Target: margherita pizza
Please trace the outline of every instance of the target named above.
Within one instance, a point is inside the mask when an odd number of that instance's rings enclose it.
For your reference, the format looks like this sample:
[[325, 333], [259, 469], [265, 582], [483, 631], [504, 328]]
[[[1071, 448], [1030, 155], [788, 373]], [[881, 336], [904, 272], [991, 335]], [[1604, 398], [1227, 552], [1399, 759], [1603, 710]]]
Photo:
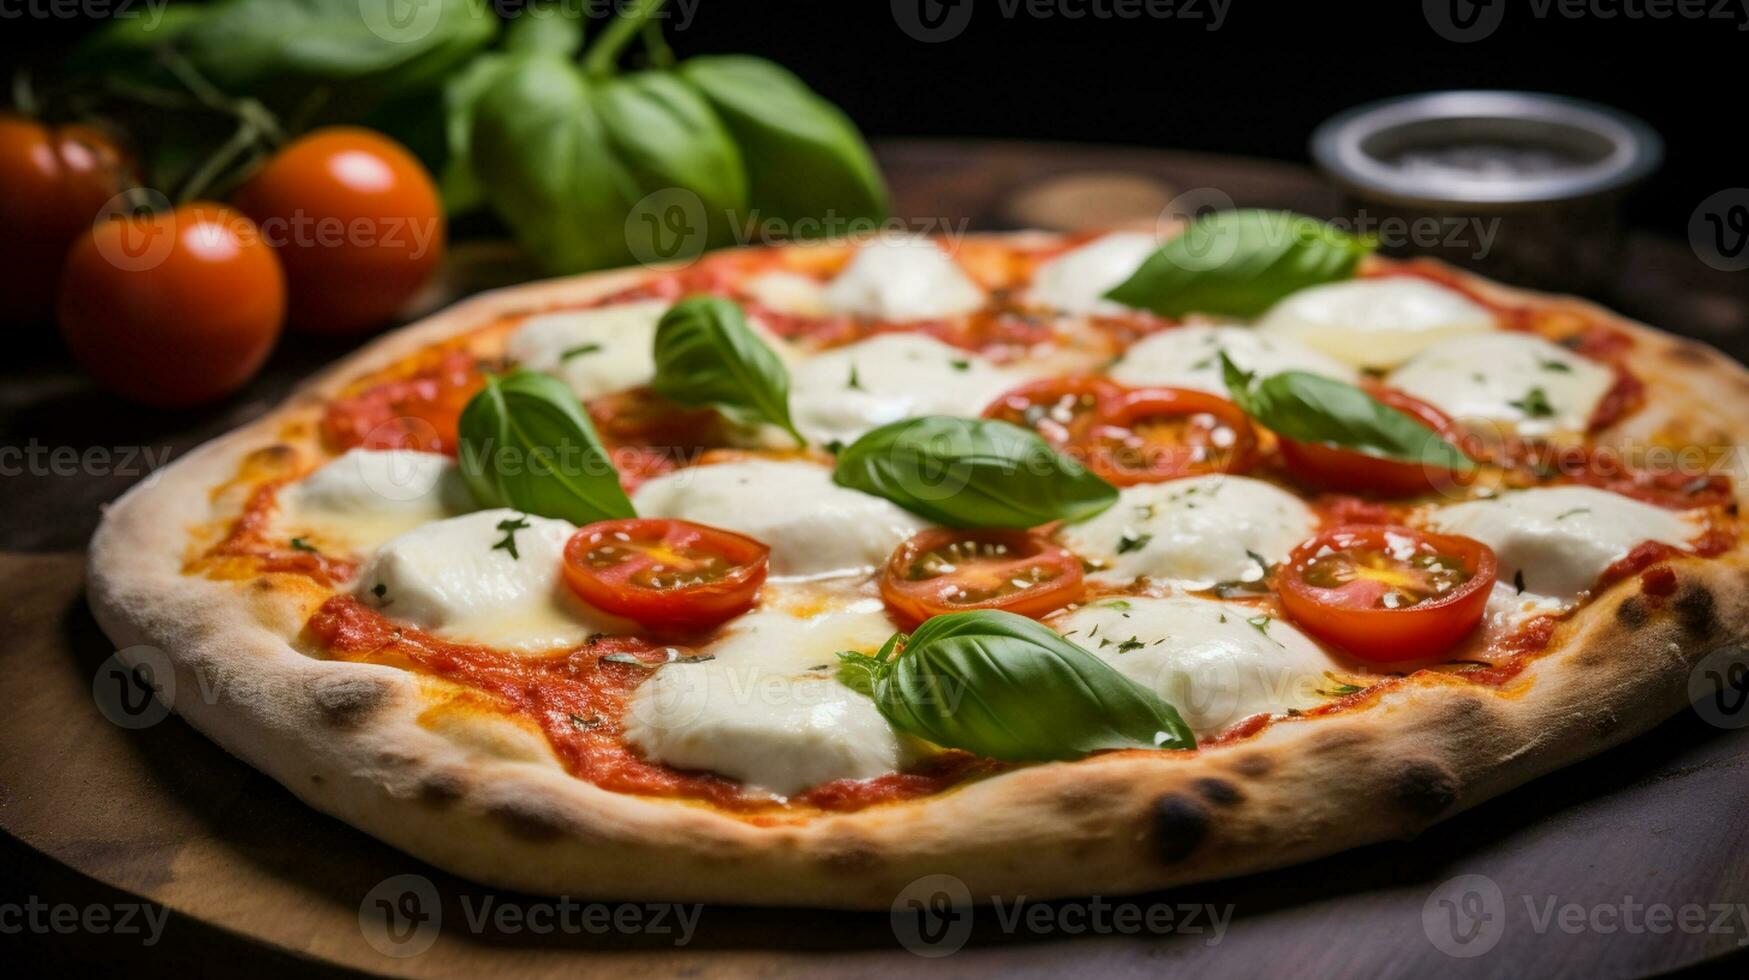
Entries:
[[1693, 664], [1749, 629], [1740, 486], [1721, 471], [1747, 440], [1749, 375], [1722, 356], [1581, 303], [1509, 290], [1430, 263], [1385, 260], [1341, 233], [1293, 215], [1230, 211], [1174, 236], [907, 238], [727, 250], [682, 267], [624, 270], [511, 288], [474, 299], [368, 346], [271, 414], [191, 454], [111, 507], [91, 549], [92, 606], [118, 647], [158, 647], [176, 668], [178, 713], [311, 804], [432, 863], [496, 886], [601, 897], [883, 908], [917, 876], [951, 872], [978, 897], [1129, 892], [1268, 868], [1407, 833], [1641, 732], [1682, 705]]

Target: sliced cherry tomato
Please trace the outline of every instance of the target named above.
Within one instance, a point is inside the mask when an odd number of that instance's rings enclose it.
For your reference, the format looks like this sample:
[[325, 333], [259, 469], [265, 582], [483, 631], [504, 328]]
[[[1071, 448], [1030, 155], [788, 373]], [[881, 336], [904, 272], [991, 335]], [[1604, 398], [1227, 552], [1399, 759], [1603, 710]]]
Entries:
[[1075, 443], [1076, 454], [1090, 470], [1119, 486], [1165, 481], [1187, 476], [1219, 472], [1242, 473], [1257, 461], [1258, 436], [1248, 417], [1232, 402], [1205, 392], [1174, 388], [1145, 388], [1127, 392], [1101, 411], [1096, 421]]
[[1104, 378], [1089, 376], [1073, 376], [1038, 380], [1018, 387], [1002, 395], [983, 410], [983, 417], [1004, 421], [1035, 431], [1053, 446], [1064, 447], [1085, 432], [1103, 412], [1113, 408], [1125, 392], [1121, 386]]
[[[1434, 466], [1380, 459], [1357, 452], [1318, 443], [1309, 443], [1280, 438], [1282, 457], [1297, 478], [1321, 489], [1395, 497], [1424, 493], [1461, 481], [1465, 475]], [[1433, 406], [1395, 390], [1376, 386], [1368, 392], [1381, 402], [1408, 415], [1426, 428], [1450, 438], [1454, 445], [1463, 446], [1463, 441], [1450, 435], [1453, 423], [1449, 417]]]
[[415, 449], [453, 454], [457, 451], [459, 416], [466, 405], [485, 381], [472, 355], [452, 351], [431, 367], [419, 370], [407, 377], [383, 382], [329, 403], [321, 424], [323, 437], [332, 448]]
[[750, 609], [768, 571], [769, 548], [755, 539], [721, 529], [674, 519], [627, 519], [600, 522], [580, 528], [566, 543], [563, 571], [568, 584], [585, 602], [605, 611], [624, 616], [647, 626], [692, 630], [711, 627]]
[[1277, 586], [1283, 608], [1306, 631], [1364, 660], [1383, 663], [1428, 659], [1443, 653], [1475, 628], [1482, 616], [1497, 575], [1497, 558], [1488, 546], [1470, 538], [1424, 532], [1403, 526], [1351, 525], [1329, 529], [1298, 546], [1280, 572]]
[[880, 591], [891, 611], [912, 627], [938, 614], [975, 609], [998, 609], [1036, 618], [1079, 599], [1085, 589], [1082, 565], [1075, 556], [1041, 536], [1023, 531], [930, 529], [918, 533], [900, 545], [890, 557], [881, 578]]

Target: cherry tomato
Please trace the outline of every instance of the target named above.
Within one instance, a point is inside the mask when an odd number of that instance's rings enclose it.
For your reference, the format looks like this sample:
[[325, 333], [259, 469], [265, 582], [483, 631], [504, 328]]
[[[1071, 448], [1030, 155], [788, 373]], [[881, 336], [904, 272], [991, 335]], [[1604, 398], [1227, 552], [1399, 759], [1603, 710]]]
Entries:
[[1079, 599], [1084, 591], [1083, 569], [1078, 558], [1039, 535], [1022, 531], [930, 529], [920, 532], [901, 544], [891, 555], [881, 577], [880, 591], [891, 612], [912, 627], [935, 615], [974, 609], [997, 609], [1037, 618]]
[[279, 333], [285, 310], [284, 279], [277, 259], [249, 219], [222, 204], [202, 202], [147, 216], [123, 216], [93, 227], [76, 242], [68, 256], [57, 309], [62, 332], [75, 358], [99, 383], [130, 399], [158, 406], [185, 406], [209, 401], [234, 391], [256, 373], [270, 352]]
[[1000, 396], [984, 410], [982, 417], [1005, 421], [1034, 431], [1055, 447], [1066, 446], [1085, 431], [1101, 412], [1113, 406], [1122, 396], [1124, 389], [1114, 382], [1094, 375], [1042, 379], [1022, 385]]
[[83, 232], [89, 231], [106, 203], [131, 182], [128, 163], [116, 146], [103, 132], [87, 126], [70, 125], [53, 128], [19, 116], [0, 112], [0, 230], [0, 297], [0, 322], [47, 322], [53, 313], [61, 272], [69, 248]]
[[1279, 572], [1277, 586], [1283, 608], [1306, 631], [1364, 660], [1386, 663], [1433, 658], [1447, 650], [1475, 628], [1483, 615], [1499, 566], [1491, 548], [1470, 538], [1424, 532], [1401, 526], [1349, 525], [1329, 529], [1299, 545]]
[[407, 377], [384, 382], [328, 403], [321, 425], [323, 437], [332, 448], [415, 449], [452, 454], [457, 453], [459, 416], [468, 402], [485, 381], [474, 358], [460, 351], [443, 355], [436, 365], [415, 371]]
[[607, 612], [625, 616], [647, 626], [692, 630], [713, 626], [748, 610], [767, 575], [769, 547], [751, 538], [721, 529], [674, 519], [627, 519], [600, 522], [580, 528], [566, 543], [563, 571], [568, 584], [584, 601]]
[[1248, 418], [1235, 404], [1210, 393], [1178, 388], [1148, 388], [1129, 391], [1100, 413], [1096, 421], [1074, 445], [1087, 468], [1112, 483], [1121, 486], [1162, 481], [1193, 475], [1218, 472], [1243, 473], [1256, 463], [1258, 447], [1257, 432]]
[[[1282, 457], [1296, 478], [1322, 489], [1346, 492], [1362, 492], [1391, 497], [1408, 496], [1427, 492], [1465, 480], [1469, 476], [1429, 465], [1380, 459], [1357, 452], [1318, 443], [1309, 443], [1280, 438]], [[1399, 410], [1430, 430], [1445, 436], [1460, 448], [1465, 441], [1455, 436], [1451, 419], [1435, 407], [1398, 391], [1380, 387], [1369, 390], [1369, 394], [1387, 406]]]
[[314, 333], [351, 334], [381, 326], [394, 317], [430, 276], [444, 254], [445, 232], [441, 203], [433, 181], [416, 159], [399, 144], [371, 131], [347, 126], [314, 130], [284, 147], [236, 191], [234, 203], [258, 223], [284, 263], [291, 299], [289, 322], [293, 328]]

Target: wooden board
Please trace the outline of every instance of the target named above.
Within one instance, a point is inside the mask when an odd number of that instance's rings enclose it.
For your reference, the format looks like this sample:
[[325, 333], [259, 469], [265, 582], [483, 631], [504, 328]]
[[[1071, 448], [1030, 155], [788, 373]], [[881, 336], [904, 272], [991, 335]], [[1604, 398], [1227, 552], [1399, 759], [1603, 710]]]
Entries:
[[[949, 957], [921, 958], [900, 945], [889, 915], [706, 907], [685, 946], [671, 933], [568, 933], [469, 925], [484, 907], [520, 921], [552, 907], [546, 900], [499, 893], [441, 873], [314, 811], [174, 718], [134, 731], [107, 722], [93, 698], [112, 650], [84, 607], [80, 548], [96, 522], [96, 507], [139, 477], [117, 470], [122, 449], [176, 454], [266, 408], [308, 372], [345, 351], [334, 343], [284, 350], [249, 391], [211, 412], [176, 414], [133, 410], [91, 391], [44, 345], [0, 371], [7, 446], [38, 447], [40, 462], [0, 480], [0, 616], [4, 616], [0, 701], [6, 714], [0, 759], [0, 952], [10, 964], [127, 966], [162, 973], [250, 971], [258, 977], [352, 970], [422, 976], [541, 976], [610, 971], [619, 976], [860, 975], [901, 971], [920, 976], [1087, 974], [1477, 976], [1511, 975], [1640, 976], [1743, 951], [1749, 932], [1743, 913], [1701, 932], [1631, 930], [1606, 910], [1624, 905], [1742, 906], [1749, 894], [1749, 733], [1721, 731], [1688, 712], [1633, 743], [1509, 794], [1411, 841], [1375, 846], [1282, 872], [1128, 899], [1042, 905], [1025, 916], [1048, 929], [1008, 928], [1010, 910], [983, 909], [941, 924], [965, 945]], [[976, 227], [1002, 227], [1062, 191], [1064, 174], [1126, 174], [1133, 202], [1149, 201], [1146, 187], [1222, 186], [1239, 201], [1327, 212], [1328, 192], [1298, 168], [1150, 152], [1000, 145], [903, 144], [882, 149], [902, 213], [969, 218]], [[1672, 244], [1640, 241], [1629, 287], [1711, 297], [1712, 316], [1670, 324], [1742, 351], [1740, 333], [1749, 304]], [[394, 958], [367, 940], [360, 917], [379, 882], [408, 873], [430, 881], [441, 923], [425, 952]], [[8, 909], [32, 900], [109, 911], [146, 899], [171, 913], [155, 945], [110, 932], [9, 933]], [[1481, 875], [1499, 888], [1499, 940], [1452, 946], [1439, 888], [1461, 875]], [[502, 281], [522, 273], [500, 248], [474, 249], [449, 281]], [[1090, 916], [1116, 921], [1113, 904], [1177, 923], [1167, 932], [1089, 933]], [[1539, 917], [1570, 905], [1598, 924], [1572, 933]], [[1231, 915], [1217, 942], [1204, 912], [1188, 931], [1181, 908], [1195, 905]], [[84, 461], [58, 476], [50, 454], [63, 446]], [[99, 466], [91, 449], [112, 451]]]

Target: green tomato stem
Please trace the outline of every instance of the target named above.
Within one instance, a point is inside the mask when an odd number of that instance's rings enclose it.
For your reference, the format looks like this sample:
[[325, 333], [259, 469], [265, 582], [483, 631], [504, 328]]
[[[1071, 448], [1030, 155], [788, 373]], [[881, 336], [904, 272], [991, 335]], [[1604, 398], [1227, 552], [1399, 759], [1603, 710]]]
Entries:
[[624, 8], [604, 30], [585, 56], [582, 65], [585, 74], [592, 78], [608, 77], [616, 70], [617, 60], [624, 47], [640, 34], [646, 23], [665, 5], [665, 0], [638, 0], [637, 5]]

